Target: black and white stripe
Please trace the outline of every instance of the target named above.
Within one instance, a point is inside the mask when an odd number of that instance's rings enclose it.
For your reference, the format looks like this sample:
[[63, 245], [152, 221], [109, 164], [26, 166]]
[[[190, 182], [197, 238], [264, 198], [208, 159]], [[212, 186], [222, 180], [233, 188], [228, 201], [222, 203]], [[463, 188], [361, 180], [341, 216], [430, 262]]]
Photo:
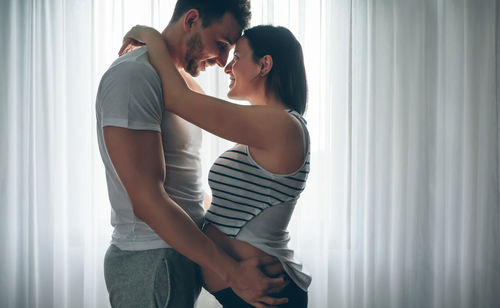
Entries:
[[206, 221], [215, 225], [228, 236], [235, 237], [243, 226], [250, 220], [261, 213], [265, 209], [271, 206], [296, 199], [304, 189], [310, 166], [309, 161], [309, 152], [307, 152], [306, 161], [300, 170], [290, 175], [277, 175], [269, 173], [254, 163], [249, 156], [248, 147], [241, 145], [236, 146], [222, 154], [213, 165], [209, 174], [209, 182], [213, 196], [211, 208], [206, 214]]

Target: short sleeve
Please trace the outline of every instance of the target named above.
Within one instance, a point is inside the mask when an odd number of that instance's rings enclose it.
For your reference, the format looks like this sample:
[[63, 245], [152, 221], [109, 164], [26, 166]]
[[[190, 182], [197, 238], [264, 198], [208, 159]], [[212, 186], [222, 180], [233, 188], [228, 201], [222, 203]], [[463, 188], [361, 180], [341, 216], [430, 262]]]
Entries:
[[159, 77], [153, 69], [141, 63], [129, 62], [125, 62], [109, 69], [102, 78], [97, 97], [98, 105], [97, 112], [101, 127], [110, 126], [114, 126], [138, 130], [149, 130], [160, 131], [163, 108], [163, 102], [161, 84]]

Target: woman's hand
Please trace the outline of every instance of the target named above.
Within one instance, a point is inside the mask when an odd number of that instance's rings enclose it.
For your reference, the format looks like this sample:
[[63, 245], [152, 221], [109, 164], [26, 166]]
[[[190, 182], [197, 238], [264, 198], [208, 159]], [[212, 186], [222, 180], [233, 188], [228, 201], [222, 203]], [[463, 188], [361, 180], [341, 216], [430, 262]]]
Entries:
[[149, 60], [151, 64], [155, 69], [161, 79], [162, 83], [164, 103], [167, 110], [172, 111], [173, 104], [186, 98], [187, 93], [192, 92], [174, 64], [172, 58], [169, 53], [166, 42], [160, 33], [156, 30], [150, 27], [137, 25], [132, 28], [124, 37], [123, 45], [120, 50], [120, 54], [124, 53], [138, 45], [147, 45], [148, 49]]
[[119, 51], [119, 56], [120, 56], [143, 45], [156, 39], [163, 40], [162, 36], [156, 29], [146, 26], [136, 25], [129, 30], [124, 36], [122, 46]]

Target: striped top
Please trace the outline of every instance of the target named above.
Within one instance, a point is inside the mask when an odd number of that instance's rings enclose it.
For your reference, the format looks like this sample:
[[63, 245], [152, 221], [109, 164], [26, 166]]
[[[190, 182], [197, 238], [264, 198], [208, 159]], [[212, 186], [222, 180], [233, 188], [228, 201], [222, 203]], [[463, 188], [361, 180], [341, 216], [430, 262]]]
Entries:
[[293, 259], [293, 252], [287, 246], [289, 239], [287, 227], [300, 193], [304, 190], [310, 167], [309, 158], [309, 137], [305, 121], [296, 111], [288, 111], [298, 119], [302, 125], [305, 148], [305, 161], [297, 171], [287, 175], [275, 174], [266, 170], [254, 161], [246, 145], [238, 144], [218, 157], [211, 169], [209, 175], [209, 182], [212, 192], [212, 204], [205, 217], [207, 223], [211, 223], [228, 236], [240, 240], [247, 242], [269, 254], [274, 256], [281, 260], [287, 273], [302, 289], [306, 290], [312, 279], [301, 271], [302, 266]]

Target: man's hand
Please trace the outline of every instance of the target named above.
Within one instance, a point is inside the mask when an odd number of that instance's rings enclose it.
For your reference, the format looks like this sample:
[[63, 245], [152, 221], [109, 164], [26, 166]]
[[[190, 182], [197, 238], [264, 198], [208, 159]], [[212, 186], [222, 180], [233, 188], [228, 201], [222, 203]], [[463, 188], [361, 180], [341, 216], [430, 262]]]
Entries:
[[240, 261], [238, 269], [235, 273], [230, 282], [230, 286], [236, 294], [248, 303], [258, 308], [272, 307], [289, 302], [287, 298], [275, 298], [268, 296], [271, 294], [280, 292], [290, 282], [285, 280], [283, 274], [276, 278], [270, 278], [265, 276], [260, 269], [262, 267], [267, 267], [272, 266], [276, 270], [276, 262], [280, 262], [276, 258], [268, 256], [261, 257], [256, 257]]
[[277, 259], [276, 258], [274, 263], [270, 263], [263, 266], [261, 266], [262, 271], [266, 276], [271, 277], [273, 278], [278, 277], [281, 275], [285, 275], [285, 271], [281, 262]]

